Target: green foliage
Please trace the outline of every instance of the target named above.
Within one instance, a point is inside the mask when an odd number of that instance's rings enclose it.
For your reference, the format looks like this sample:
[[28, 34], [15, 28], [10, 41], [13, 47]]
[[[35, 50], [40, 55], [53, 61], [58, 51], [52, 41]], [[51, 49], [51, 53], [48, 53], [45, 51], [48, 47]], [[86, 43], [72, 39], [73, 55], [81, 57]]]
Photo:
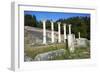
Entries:
[[35, 56], [41, 53], [43, 53], [55, 50], [65, 48], [65, 45], [63, 44], [55, 44], [43, 45], [35, 47], [31, 46], [28, 46], [28, 44], [26, 44], [25, 47], [27, 46], [27, 49], [24, 50], [25, 54], [29, 57], [33, 58], [33, 60]]
[[[72, 18], [64, 19], [60, 19], [56, 21], [55, 25], [55, 29], [59, 28], [57, 26], [57, 22], [61, 22], [62, 23], [61, 26], [61, 33], [63, 33], [63, 23], [66, 23], [67, 25], [72, 24], [72, 34], [73, 32], [76, 36], [77, 38], [78, 36], [78, 32], [82, 33], [81, 34], [81, 38], [82, 37], [86, 38], [90, 40], [90, 17], [70, 17]], [[68, 30], [65, 32], [68, 34]], [[67, 28], [68, 29], [68, 25]]]
[[37, 22], [36, 17], [35, 15], [32, 16], [28, 14], [27, 13], [24, 17], [25, 19], [24, 20], [24, 24], [25, 26], [29, 26], [36, 27], [37, 25], [36, 26]]
[[71, 53], [70, 52], [68, 48], [67, 49], [66, 48], [64, 43], [60, 43], [60, 44], [55, 43], [55, 44], [41, 45], [42, 46], [33, 47], [29, 46], [31, 47], [26, 47], [28, 48], [24, 50], [26, 55], [27, 56], [33, 59], [34, 59], [36, 55], [43, 53], [52, 51], [60, 49], [64, 48], [63, 49], [66, 49], [66, 50], [65, 53], [62, 55], [54, 57], [52, 60], [60, 60], [73, 59], [83, 59], [90, 58], [90, 47], [85, 48], [87, 47], [83, 48], [85, 47], [81, 47], [75, 48], [75, 52]]
[[51, 30], [51, 24], [50, 20], [46, 20], [46, 29]]

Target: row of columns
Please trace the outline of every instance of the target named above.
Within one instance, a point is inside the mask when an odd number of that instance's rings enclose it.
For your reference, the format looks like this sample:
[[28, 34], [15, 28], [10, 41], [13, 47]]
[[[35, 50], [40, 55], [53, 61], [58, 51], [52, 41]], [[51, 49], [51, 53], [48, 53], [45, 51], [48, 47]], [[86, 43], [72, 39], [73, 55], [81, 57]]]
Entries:
[[[73, 53], [75, 49], [74, 46], [75, 48], [74, 43], [75, 39], [75, 35], [71, 33], [71, 25], [69, 25], [69, 32], [68, 37], [67, 37], [66, 32], [66, 24], [63, 25], [64, 33], [64, 42], [66, 42], [66, 38], [68, 41], [68, 45], [69, 51]], [[43, 44], [46, 44], [46, 21], [43, 21]], [[54, 43], [54, 24], [51, 20], [51, 42]], [[58, 42], [61, 43], [61, 24], [62, 23], [58, 22]], [[80, 32], [78, 34], [79, 36], [79, 40], [81, 37], [80, 36]]]
[[[43, 44], [46, 44], [47, 40], [46, 42], [46, 21], [43, 21]], [[51, 43], [54, 43], [54, 24], [52, 20], [51, 23]], [[61, 24], [62, 23], [58, 22], [58, 42], [61, 43]], [[67, 40], [66, 31], [66, 24], [64, 24], [64, 43], [66, 38]]]

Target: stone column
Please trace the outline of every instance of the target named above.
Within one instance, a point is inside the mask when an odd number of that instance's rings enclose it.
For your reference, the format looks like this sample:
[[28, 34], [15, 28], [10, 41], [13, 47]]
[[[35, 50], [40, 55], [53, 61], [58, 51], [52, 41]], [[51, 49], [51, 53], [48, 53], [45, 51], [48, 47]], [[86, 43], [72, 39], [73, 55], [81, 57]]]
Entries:
[[58, 42], [61, 43], [61, 26], [60, 28], [61, 23], [59, 21], [58, 24]]
[[79, 38], [80, 40], [80, 32], [78, 32]]
[[69, 26], [69, 34], [71, 34], [71, 23]]
[[44, 19], [43, 24], [43, 44], [46, 44], [46, 21]]
[[66, 24], [64, 24], [64, 42], [66, 42]]
[[54, 43], [54, 24], [52, 20], [51, 23], [51, 42]]
[[76, 40], [75, 35], [74, 33], [74, 40]]
[[75, 49], [74, 48], [74, 41], [75, 37], [74, 39], [74, 34], [71, 34], [71, 25], [69, 25], [69, 29], [68, 40], [68, 47], [70, 52], [73, 53]]

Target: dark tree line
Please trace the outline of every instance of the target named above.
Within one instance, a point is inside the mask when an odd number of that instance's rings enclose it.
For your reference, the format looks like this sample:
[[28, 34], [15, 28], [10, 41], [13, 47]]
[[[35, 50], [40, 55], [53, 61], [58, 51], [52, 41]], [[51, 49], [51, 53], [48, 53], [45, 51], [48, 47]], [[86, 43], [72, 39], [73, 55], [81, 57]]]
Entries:
[[34, 16], [27, 14], [23, 17], [25, 18], [24, 21], [25, 26], [28, 26], [37, 27], [37, 23], [36, 16], [32, 15]]
[[[54, 22], [54, 30], [57, 31], [58, 31], [58, 26], [57, 22], [61, 22], [61, 32], [63, 35], [63, 24], [66, 23], [67, 25], [71, 24], [72, 26], [72, 34], [73, 32], [76, 36], [77, 38], [78, 36], [78, 32], [82, 33], [81, 34], [81, 38], [82, 37], [89, 39], [90, 39], [90, 17], [84, 16], [86, 17], [82, 17], [76, 16], [78, 17], [73, 17], [65, 19], [60, 19]], [[43, 28], [42, 23], [42, 21], [37, 21], [36, 16], [35, 15], [31, 16], [33, 15], [27, 15], [27, 14], [23, 17], [25, 18], [24, 21], [24, 25], [26, 26], [30, 26], [39, 28]], [[50, 20], [46, 20], [46, 29], [51, 30], [51, 24]], [[68, 33], [68, 30], [65, 32]], [[68, 29], [68, 25], [66, 28]]]

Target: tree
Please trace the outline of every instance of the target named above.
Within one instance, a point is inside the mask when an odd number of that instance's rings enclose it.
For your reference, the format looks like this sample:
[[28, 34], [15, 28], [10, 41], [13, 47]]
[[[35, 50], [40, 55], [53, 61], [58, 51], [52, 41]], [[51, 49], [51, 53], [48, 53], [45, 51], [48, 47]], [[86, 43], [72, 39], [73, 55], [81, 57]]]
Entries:
[[46, 29], [51, 30], [51, 24], [50, 20], [46, 20]]
[[66, 22], [68, 24], [72, 24], [72, 34], [73, 32], [76, 36], [77, 38], [78, 36], [78, 32], [82, 33], [81, 34], [81, 38], [82, 37], [86, 38], [90, 40], [90, 17], [85, 16], [87, 17], [81, 17], [77, 16], [79, 17], [72, 17], [64, 20], [64, 22]]
[[36, 17], [34, 14], [33, 16], [28, 14], [25, 14], [24, 17], [24, 24], [25, 26], [29, 26], [36, 27], [37, 26], [37, 22]]
[[[58, 26], [57, 22], [61, 22], [61, 33], [63, 33], [63, 23], [66, 23], [67, 25], [71, 24], [72, 26], [72, 33], [75, 34], [76, 37], [78, 37], [78, 32], [82, 33], [81, 34], [81, 37], [86, 38], [90, 40], [90, 17], [86, 17], [88, 16], [84, 17], [85, 16], [82, 17], [76, 16], [78, 17], [73, 17], [66, 19], [60, 19], [56, 21], [54, 27], [55, 25], [56, 32], [58, 30]], [[68, 34], [68, 30], [65, 32]], [[67, 28], [68, 29], [68, 25]]]

